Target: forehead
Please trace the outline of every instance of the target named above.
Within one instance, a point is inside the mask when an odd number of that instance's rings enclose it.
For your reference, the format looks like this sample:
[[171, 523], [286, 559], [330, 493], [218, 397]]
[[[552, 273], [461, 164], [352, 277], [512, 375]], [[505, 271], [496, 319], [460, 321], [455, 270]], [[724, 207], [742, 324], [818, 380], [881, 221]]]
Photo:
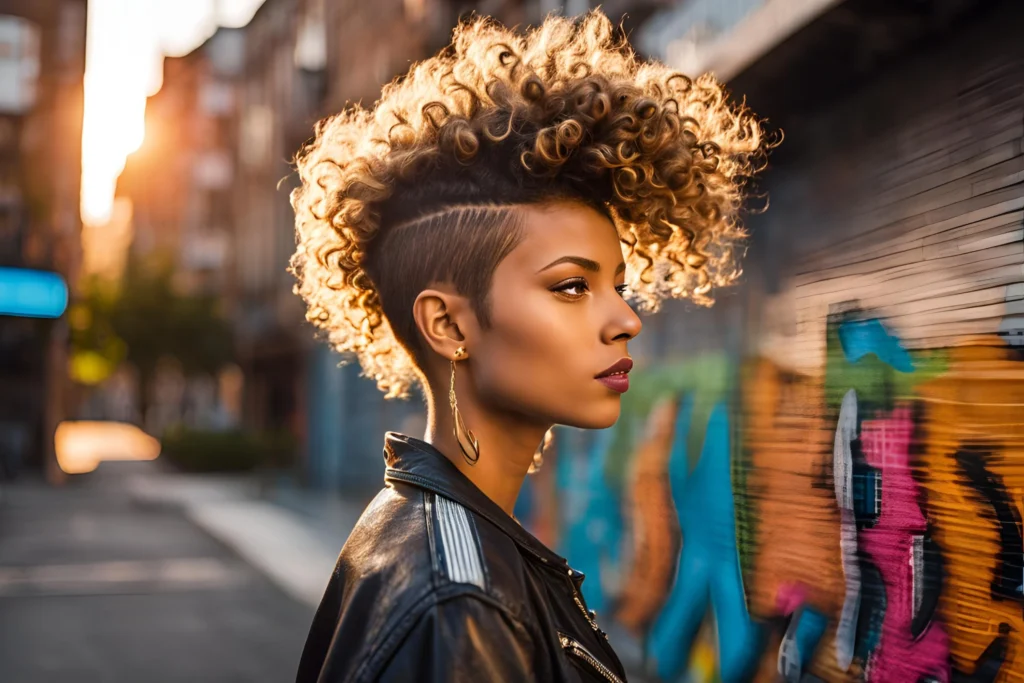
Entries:
[[558, 202], [544, 205], [531, 205], [523, 207], [522, 240], [506, 259], [510, 264], [539, 270], [558, 258], [570, 255], [590, 259], [613, 272], [623, 260], [621, 246], [616, 228], [607, 216], [586, 205], [570, 202]]

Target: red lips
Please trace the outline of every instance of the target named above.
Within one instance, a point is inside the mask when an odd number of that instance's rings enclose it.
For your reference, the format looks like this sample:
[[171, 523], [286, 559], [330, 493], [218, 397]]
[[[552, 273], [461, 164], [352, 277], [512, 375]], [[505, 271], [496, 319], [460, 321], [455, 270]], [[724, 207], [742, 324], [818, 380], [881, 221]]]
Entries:
[[607, 369], [595, 376], [598, 379], [619, 373], [627, 373], [633, 368], [633, 362], [631, 358], [627, 357], [621, 359]]
[[628, 373], [633, 368], [633, 361], [628, 357], [619, 360], [607, 369], [596, 376], [597, 380], [604, 384], [609, 388], [620, 393], [627, 391], [629, 387]]

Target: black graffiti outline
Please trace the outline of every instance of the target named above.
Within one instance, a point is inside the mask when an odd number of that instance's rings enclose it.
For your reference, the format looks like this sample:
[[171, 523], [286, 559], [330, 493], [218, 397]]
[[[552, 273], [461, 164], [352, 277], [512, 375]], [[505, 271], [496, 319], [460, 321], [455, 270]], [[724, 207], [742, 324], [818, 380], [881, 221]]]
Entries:
[[990, 449], [975, 445], [961, 446], [954, 456], [961, 474], [971, 483], [973, 496], [990, 507], [994, 513], [1000, 540], [1000, 550], [994, 579], [991, 585], [992, 596], [997, 599], [1024, 602], [1022, 590], [1024, 582], [1024, 528], [1019, 511], [1000, 477], [989, 470], [986, 465], [992, 454]]
[[1002, 623], [999, 628], [1000, 635], [995, 638], [977, 659], [972, 673], [965, 673], [954, 667], [952, 672], [951, 683], [994, 683], [1008, 655], [1009, 647], [1009, 636], [1012, 630], [1008, 624]]

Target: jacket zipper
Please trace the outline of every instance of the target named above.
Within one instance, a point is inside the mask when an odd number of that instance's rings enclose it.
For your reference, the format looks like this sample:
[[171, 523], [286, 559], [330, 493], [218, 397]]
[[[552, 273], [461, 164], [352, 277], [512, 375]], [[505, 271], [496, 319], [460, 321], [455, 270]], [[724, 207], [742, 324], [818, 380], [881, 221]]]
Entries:
[[560, 643], [564, 651], [568, 652], [587, 663], [594, 670], [610, 683], [625, 683], [610, 668], [605, 665], [592, 654], [580, 643], [566, 634], [559, 632]]
[[594, 631], [602, 635], [606, 635], [599, 627], [589, 612], [583, 604], [578, 595], [574, 592], [573, 598], [575, 603], [583, 614], [589, 624]]
[[568, 568], [568, 573], [573, 594], [573, 600], [585, 618], [587, 622], [595, 632], [607, 638], [607, 635], [601, 630], [592, 614], [585, 606], [580, 596], [575, 583], [576, 573], [572, 568]]
[[617, 655], [614, 650], [610, 645], [607, 633], [600, 628], [596, 621], [596, 613], [587, 609], [579, 590], [576, 580], [581, 575], [569, 566], [568, 573], [574, 601], [577, 606], [594, 632], [604, 639], [605, 650], [611, 659], [621, 668], [621, 663]]

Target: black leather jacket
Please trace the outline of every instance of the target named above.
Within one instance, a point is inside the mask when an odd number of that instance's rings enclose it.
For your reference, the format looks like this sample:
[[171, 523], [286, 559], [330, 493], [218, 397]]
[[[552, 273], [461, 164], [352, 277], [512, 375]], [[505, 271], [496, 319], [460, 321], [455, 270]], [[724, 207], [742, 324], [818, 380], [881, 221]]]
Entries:
[[313, 622], [299, 665], [297, 683], [442, 682], [614, 682], [626, 680], [622, 665], [586, 607], [580, 589], [583, 577], [497, 506], [428, 443], [390, 432], [385, 440], [386, 486], [367, 508], [345, 544]]

